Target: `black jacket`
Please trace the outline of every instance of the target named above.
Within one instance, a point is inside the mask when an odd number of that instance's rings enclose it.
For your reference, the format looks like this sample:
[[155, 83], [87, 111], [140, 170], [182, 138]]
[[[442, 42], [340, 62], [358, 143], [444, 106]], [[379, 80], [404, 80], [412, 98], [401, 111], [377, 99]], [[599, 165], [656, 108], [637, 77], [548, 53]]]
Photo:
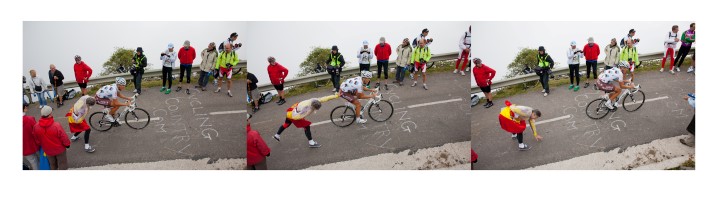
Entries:
[[[340, 62], [340, 66], [339, 66], [340, 68], [344, 67], [345, 62], [343, 57], [341, 53], [338, 52], [335, 56], [338, 56], [338, 61]], [[326, 62], [327, 65], [330, 65], [330, 61], [331, 62], [333, 58], [332, 58], [334, 55], [331, 53], [327, 61]]]
[[258, 86], [257, 87], [258, 80], [254, 74], [248, 72], [247, 79], [251, 81], [251, 83], [248, 83], [248, 90], [251, 91], [256, 90]]
[[[58, 70], [57, 69], [53, 75], [52, 71], [48, 71], [49, 78], [50, 84], [57, 87], [63, 85], [64, 75]], [[54, 80], [54, 76], [57, 76], [58, 79], [56, 80]], [[57, 81], [57, 85], [56, 83]]]

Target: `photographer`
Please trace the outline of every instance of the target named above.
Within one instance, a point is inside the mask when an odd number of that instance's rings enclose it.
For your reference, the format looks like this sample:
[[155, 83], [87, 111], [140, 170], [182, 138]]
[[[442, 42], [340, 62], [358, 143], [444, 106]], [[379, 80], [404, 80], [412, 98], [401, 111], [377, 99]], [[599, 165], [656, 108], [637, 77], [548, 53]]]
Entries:
[[133, 80], [135, 88], [134, 92], [138, 94], [141, 94], [141, 87], [142, 77], [144, 73], [144, 70], [147, 65], [147, 60], [145, 55], [144, 55], [142, 47], [137, 47], [136, 52], [133, 57], [132, 59], [133, 67], [130, 68], [130, 71], [133, 77]]
[[338, 92], [339, 90], [340, 84], [339, 79], [340, 81], [340, 76], [343, 66], [344, 68], [345, 63], [344, 59], [337, 46], [335, 44], [331, 49], [331, 53], [329, 56], [328, 60], [326, 61], [327, 67], [327, 71], [331, 76], [331, 80], [333, 84], [334, 90], [333, 88], [333, 92]]
[[[175, 52], [174, 51], [174, 44], [170, 43], [167, 50], [161, 53], [161, 59], [163, 63], [162, 74], [163, 85], [161, 89], [160, 90], [161, 92], [165, 91], [165, 94], [169, 94], [171, 92], [172, 84], [172, 69], [174, 68], [174, 64], [177, 56]], [[166, 82], [167, 84], [167, 89], [166, 86]]]
[[539, 76], [540, 78], [539, 80], [543, 87], [543, 91], [542, 92], [545, 97], [549, 94], [549, 76], [551, 72], [551, 70], [554, 66], [554, 62], [551, 57], [547, 54], [544, 47], [540, 46], [538, 50], [537, 61], [538, 59], [538, 67], [536, 67], [536, 72]]
[[576, 91], [580, 90], [579, 89], [580, 74], [579, 73], [580, 59], [582, 58], [583, 52], [576, 47], [576, 43], [577, 42], [573, 41], [571, 43], [571, 47], [568, 51], [567, 53], [569, 69], [570, 70], [569, 74], [571, 85], [570, 83], [569, 89]]

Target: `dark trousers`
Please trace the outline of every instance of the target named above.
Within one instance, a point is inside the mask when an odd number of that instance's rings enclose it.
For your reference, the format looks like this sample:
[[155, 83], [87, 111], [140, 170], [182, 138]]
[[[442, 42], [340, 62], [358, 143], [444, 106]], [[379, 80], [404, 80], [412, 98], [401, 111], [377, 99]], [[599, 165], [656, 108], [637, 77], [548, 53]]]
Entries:
[[[167, 87], [169, 89], [171, 89], [172, 83], [172, 67], [163, 67], [162, 70], [162, 75], [163, 87]], [[166, 81], [168, 85], [166, 86]]]
[[693, 117], [690, 123], [687, 127], [687, 131], [693, 135], [695, 135], [695, 115], [693, 115]]
[[597, 79], [597, 61], [586, 61], [586, 78], [590, 79], [590, 74], [592, 70], [593, 78], [596, 79]]
[[370, 71], [370, 64], [359, 64], [360, 70], [360, 72], [365, 71]]
[[206, 87], [207, 84], [209, 80], [210, 74], [209, 72], [201, 71], [200, 74], [198, 81], [198, 85], [201, 87]]
[[330, 79], [333, 84], [333, 86], [335, 90], [338, 90], [340, 85], [340, 80], [341, 68], [335, 68], [337, 69], [329, 70], [328, 69], [328, 73], [331, 75], [331, 79]]
[[517, 135], [517, 139], [518, 143], [523, 143], [523, 137], [524, 133], [518, 133]]
[[191, 71], [192, 64], [181, 64], [180, 67], [180, 71], [179, 82], [180, 84], [183, 80], [184, 74], [188, 75], [187, 76], [186, 83], [190, 83]]
[[675, 60], [674, 64], [678, 69], [681, 66], [685, 58], [689, 53], [691, 48], [691, 46], [681, 46], [679, 50], [678, 49], [678, 54]]
[[569, 67], [570, 70], [569, 75], [571, 83], [571, 85], [579, 85], [580, 80], [579, 69], [579, 64], [570, 64]]
[[[283, 125], [280, 126], [276, 134], [278, 135], [282, 135], [281, 134], [285, 129], [291, 125], [292, 125], [292, 120], [286, 118], [286, 119]], [[312, 140], [311, 129], [310, 131], [310, 126], [305, 126], [304, 129], [306, 137], [308, 140]]]
[[545, 92], [549, 94], [549, 70], [542, 70], [540, 73], [539, 79], [542, 86], [545, 91]]
[[133, 82], [135, 86], [137, 93], [141, 93], [141, 90], [142, 86], [141, 86], [143, 74], [144, 74], [144, 69], [140, 68], [139, 68], [137, 69], [136, 70], [136, 75], [133, 76]]
[[398, 66], [396, 68], [396, 72], [395, 77], [396, 81], [401, 82], [404, 80], [405, 73], [406, 67], [402, 67]]
[[84, 133], [84, 140], [85, 144], [89, 144], [90, 134], [91, 130], [89, 129], [83, 132], [79, 132], [74, 134], [72, 134], [76, 137], [80, 135], [80, 133]]
[[378, 79], [380, 79], [383, 73], [383, 69], [384, 71], [384, 75], [385, 75], [384, 79], [388, 79], [388, 61], [386, 60], [382, 61], [377, 61], [378, 72]]

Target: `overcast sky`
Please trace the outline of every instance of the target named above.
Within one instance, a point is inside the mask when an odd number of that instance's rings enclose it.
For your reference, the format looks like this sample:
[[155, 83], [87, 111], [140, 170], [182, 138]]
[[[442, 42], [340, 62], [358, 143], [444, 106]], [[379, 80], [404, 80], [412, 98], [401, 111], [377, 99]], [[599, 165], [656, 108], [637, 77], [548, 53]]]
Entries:
[[378, 43], [381, 36], [385, 37], [387, 42], [392, 46], [393, 53], [389, 60], [396, 60], [395, 49], [401, 42], [403, 38], [407, 38], [411, 41], [420, 34], [423, 28], [428, 28], [430, 32], [428, 37], [435, 40], [430, 46], [432, 54], [458, 51], [458, 41], [469, 26], [471, 22], [248, 22], [248, 46], [252, 46], [248, 52], [248, 63], [249, 71], [257, 75], [260, 83], [269, 83], [267, 72], [267, 56], [274, 56], [278, 62], [287, 68], [290, 72], [288, 79], [293, 78], [300, 70], [299, 65], [306, 57], [314, 46], [329, 48], [333, 45], [338, 45], [340, 51], [350, 67], [358, 67], [357, 51], [362, 45], [363, 40], [368, 40], [372, 49]]
[[679, 35], [689, 28], [690, 22], [473, 22], [474, 29], [473, 36], [473, 47], [472, 56], [481, 58], [484, 64], [491, 67], [497, 71], [497, 79], [503, 78], [507, 72], [507, 65], [512, 62], [520, 49], [527, 47], [535, 49], [542, 45], [556, 63], [556, 67], [568, 67], [566, 53], [570, 46], [570, 41], [576, 41], [580, 50], [587, 42], [587, 38], [592, 36], [597, 44], [601, 45], [601, 54], [598, 60], [605, 60], [604, 47], [615, 37], [619, 43], [622, 37], [627, 35], [628, 31], [633, 28], [637, 31], [635, 37], [640, 39], [638, 50], [640, 54], [651, 52], [664, 51], [664, 40], [673, 25], [679, 25]]
[[[218, 43], [227, 39], [232, 32], [236, 32], [240, 35], [237, 41], [245, 42], [247, 22], [23, 22], [23, 75], [29, 77], [29, 69], [36, 69], [47, 82], [47, 72], [50, 64], [55, 64], [60, 71], [64, 73], [66, 80], [74, 80], [73, 64], [75, 55], [81, 55], [83, 60], [94, 69], [93, 76], [98, 76], [102, 71], [102, 64], [110, 58], [116, 47], [122, 47], [134, 50], [138, 47], [142, 47], [148, 57], [148, 63], [152, 65], [151, 69], [157, 69], [161, 67], [161, 62], [158, 55], [166, 48], [168, 43], [174, 43], [176, 51], [180, 48], [185, 40], [189, 40], [198, 54], [194, 64], [198, 64], [201, 60], [199, 53], [211, 42]], [[238, 51], [240, 59], [245, 59], [245, 45]], [[178, 60], [175, 66], [180, 66]]]

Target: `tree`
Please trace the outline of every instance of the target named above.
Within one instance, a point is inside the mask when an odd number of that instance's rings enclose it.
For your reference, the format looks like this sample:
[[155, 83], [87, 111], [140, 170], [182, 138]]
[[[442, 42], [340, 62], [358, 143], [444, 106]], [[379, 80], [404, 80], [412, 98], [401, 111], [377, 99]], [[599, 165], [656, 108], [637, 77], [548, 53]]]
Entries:
[[529, 48], [522, 48], [516, 56], [513, 62], [507, 66], [509, 73], [504, 77], [510, 78], [524, 73], [525, 68], [528, 67], [532, 69], [537, 66], [537, 58], [538, 50]]
[[134, 50], [130, 49], [115, 47], [115, 51], [112, 55], [103, 65], [103, 72], [99, 75], [103, 76], [112, 74], [116, 74], [120, 73], [117, 69], [122, 66], [127, 70], [132, 64], [132, 58], [134, 54]]
[[301, 77], [310, 74], [318, 73], [316, 71], [317, 66], [319, 65], [324, 68], [326, 62], [331, 52], [330, 48], [313, 47], [312, 51], [310, 52], [304, 61], [300, 64], [301, 70], [297, 75], [297, 77]]

